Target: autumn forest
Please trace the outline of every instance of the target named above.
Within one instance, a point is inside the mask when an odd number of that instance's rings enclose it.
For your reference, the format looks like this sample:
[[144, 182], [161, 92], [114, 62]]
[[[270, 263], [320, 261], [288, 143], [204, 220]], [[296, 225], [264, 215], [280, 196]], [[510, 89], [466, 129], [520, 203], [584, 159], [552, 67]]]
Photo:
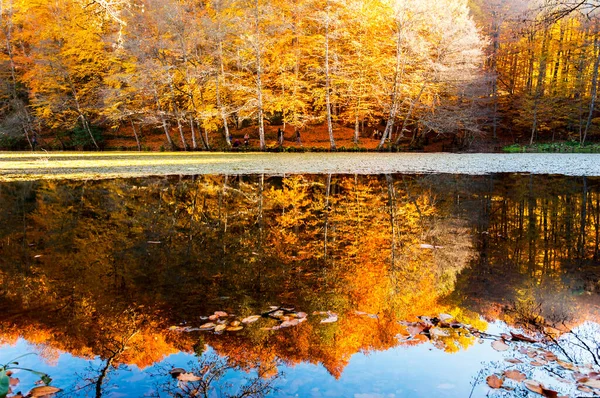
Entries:
[[481, 140], [529, 144], [540, 141], [575, 141], [582, 145], [599, 139], [596, 103], [600, 57], [600, 20], [596, 14], [596, 2], [498, 0], [492, 1], [471, 0], [304, 0], [292, 2], [271, 0], [0, 0], [0, 149], [74, 149], [201, 150], [246, 147], [263, 150], [283, 145], [283, 138], [298, 146], [321, 142], [328, 149], [359, 148], [380, 149], [419, 148], [433, 140], [442, 140], [452, 147], [463, 148]]

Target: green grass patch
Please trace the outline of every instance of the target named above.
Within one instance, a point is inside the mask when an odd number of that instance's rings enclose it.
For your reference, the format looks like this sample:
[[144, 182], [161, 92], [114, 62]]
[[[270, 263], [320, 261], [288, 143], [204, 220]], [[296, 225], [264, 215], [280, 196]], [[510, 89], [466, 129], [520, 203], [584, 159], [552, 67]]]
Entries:
[[600, 153], [600, 143], [587, 143], [582, 145], [577, 141], [565, 141], [563, 142], [535, 143], [532, 145], [527, 145], [513, 144], [502, 148], [503, 152], [510, 153]]

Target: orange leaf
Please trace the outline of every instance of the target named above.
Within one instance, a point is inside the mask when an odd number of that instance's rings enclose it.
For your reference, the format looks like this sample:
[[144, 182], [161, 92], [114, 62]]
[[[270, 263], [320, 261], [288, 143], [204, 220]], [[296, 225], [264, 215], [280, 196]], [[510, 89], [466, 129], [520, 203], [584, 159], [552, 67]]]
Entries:
[[486, 381], [489, 386], [490, 387], [495, 389], [500, 388], [503, 384], [503, 380], [499, 378], [495, 375], [491, 375], [486, 378]]

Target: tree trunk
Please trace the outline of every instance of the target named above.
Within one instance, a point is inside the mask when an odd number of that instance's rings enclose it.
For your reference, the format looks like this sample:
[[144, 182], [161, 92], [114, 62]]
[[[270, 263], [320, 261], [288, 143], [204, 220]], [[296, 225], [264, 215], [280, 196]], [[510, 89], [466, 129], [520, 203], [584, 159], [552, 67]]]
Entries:
[[325, 68], [326, 110], [327, 126], [330, 143], [330, 149], [335, 152], [336, 146], [333, 133], [332, 117], [331, 106], [331, 97], [330, 88], [331, 84], [330, 80], [331, 78], [330, 74], [329, 43], [330, 33], [329, 35], [330, 13], [330, 0], [327, 0], [326, 7], [325, 35]]
[[132, 118], [131, 117], [129, 118], [133, 133], [136, 141], [136, 144], [139, 152], [140, 150], [140, 153], [142, 149], [141, 146], [140, 141], [136, 130], [135, 125]]
[[[389, 114], [385, 129], [377, 149], [381, 151], [388, 137], [391, 136], [397, 112], [399, 91], [399, 81], [401, 69], [402, 57], [402, 40], [403, 28], [400, 22], [396, 25], [398, 30], [396, 44], [396, 62], [390, 108]], [[400, 134], [402, 136], [402, 130]]]
[[173, 150], [174, 146], [172, 139], [170, 135], [166, 120], [164, 116], [164, 113], [161, 108], [156, 89], [155, 89], [154, 93], [155, 101], [163, 129], [165, 133], [168, 142], [169, 150]]
[[260, 36], [259, 13], [259, 0], [255, 0], [255, 29], [256, 41], [255, 45], [256, 67], [256, 84], [258, 107], [259, 140], [261, 150], [265, 150], [266, 147], [265, 142], [264, 117], [263, 110], [262, 76], [262, 60]]
[[594, 49], [596, 53], [596, 60], [595, 58], [591, 87], [591, 95], [589, 111], [588, 116], [583, 134], [580, 141], [580, 145], [583, 146], [586, 140], [589, 129], [593, 118], [593, 114], [595, 110], [595, 106], [597, 97], [598, 75], [599, 66], [600, 62], [600, 47], [599, 38], [597, 33], [594, 40]]

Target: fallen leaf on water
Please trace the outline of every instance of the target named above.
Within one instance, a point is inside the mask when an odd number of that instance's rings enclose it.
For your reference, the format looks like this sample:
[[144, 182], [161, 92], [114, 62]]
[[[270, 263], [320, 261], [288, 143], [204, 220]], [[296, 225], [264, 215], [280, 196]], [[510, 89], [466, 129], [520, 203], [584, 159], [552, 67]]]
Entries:
[[424, 325], [418, 324], [414, 325], [411, 325], [407, 327], [407, 332], [411, 335], [417, 335], [424, 331], [425, 329]]
[[524, 342], [535, 343], [539, 341], [535, 339], [521, 334], [510, 332], [511, 335], [513, 340], [516, 341], [522, 341]]
[[594, 379], [589, 379], [583, 382], [582, 383], [582, 384], [588, 387], [594, 388], [596, 389], [600, 389], [600, 380]]
[[546, 361], [538, 360], [535, 360], [530, 362], [530, 364], [533, 366], [542, 366], [548, 363]]
[[563, 361], [559, 359], [556, 360], [556, 361], [558, 365], [564, 368], [565, 369], [571, 370], [575, 370], [576, 368], [574, 365], [568, 362]]
[[540, 383], [534, 380], [528, 379], [527, 379], [523, 381], [523, 382], [526, 388], [541, 395], [543, 392], [542, 387]]
[[20, 380], [18, 378], [14, 378], [10, 377], [9, 380], [9, 385], [11, 386], [15, 386], [19, 384]]
[[545, 352], [544, 355], [545, 360], [549, 361], [550, 362], [555, 361], [557, 360], [557, 356], [554, 354], [550, 352]]
[[453, 316], [445, 313], [440, 313], [438, 317], [441, 321], [445, 322], [453, 318]]
[[260, 319], [262, 317], [259, 315], [254, 315], [247, 317], [242, 320], [242, 323], [252, 323]]
[[209, 330], [215, 328], [216, 325], [214, 323], [210, 322], [205, 324], [204, 324], [199, 327], [201, 331], [202, 330]]
[[296, 316], [299, 318], [305, 318], [307, 317], [307, 313], [303, 312], [300, 312], [296, 313]]
[[495, 375], [491, 375], [486, 378], [486, 381], [489, 387], [496, 389], [502, 387], [503, 383], [503, 380], [499, 378]]
[[219, 316], [218, 315], [214, 315], [214, 314], [208, 317], [208, 319], [212, 321], [214, 321], [218, 320]]
[[191, 373], [183, 373], [178, 375], [177, 378], [179, 381], [190, 382], [200, 381], [202, 379], [201, 378], [197, 376], [190, 372]]
[[430, 336], [435, 338], [444, 337], [448, 337], [449, 335], [450, 334], [446, 331], [442, 329], [435, 327], [434, 327], [429, 330], [429, 332]]
[[577, 387], [577, 390], [582, 391], [588, 393], [593, 393], [593, 391], [592, 389], [582, 385], [581, 385]]
[[359, 311], [354, 311], [355, 314], [361, 316], [367, 315], [367, 312]]
[[505, 333], [501, 333], [501, 337], [505, 340], [511, 340], [511, 336]]
[[497, 340], [493, 342], [492, 341], [491, 346], [497, 351], [505, 351], [509, 349], [509, 346], [501, 340]]
[[300, 320], [298, 319], [292, 319], [294, 320], [290, 320], [282, 322], [279, 326], [282, 328], [294, 326], [298, 325], [300, 322]]
[[515, 370], [508, 370], [504, 372], [504, 376], [515, 381], [520, 382], [524, 380], [526, 380], [526, 378], [525, 374], [524, 374], [519, 371]]
[[236, 327], [240, 325], [240, 321], [235, 320], [235, 321], [230, 322], [229, 326]]
[[507, 358], [509, 359], [505, 359], [505, 361], [510, 363], [517, 364], [524, 363], [520, 360], [515, 358]]
[[320, 323], [333, 323], [338, 321], [338, 317], [337, 314], [329, 312], [328, 313], [328, 318], [321, 320]]
[[243, 327], [238, 325], [239, 326], [230, 326], [225, 329], [228, 331], [238, 331], [243, 329]]
[[228, 315], [228, 313], [223, 311], [217, 311], [213, 313], [215, 314], [213, 315], [216, 315], [218, 317], [227, 317]]
[[179, 375], [183, 373], [186, 373], [186, 370], [182, 368], [174, 368], [169, 371], [169, 374], [173, 376], [173, 377], [177, 377]]
[[219, 332], [224, 330], [228, 327], [224, 324], [219, 324], [221, 325], [217, 325], [214, 329], [215, 332]]
[[50, 386], [38, 386], [40, 387], [35, 387], [29, 392], [28, 396], [33, 398], [36, 397], [41, 397], [51, 395], [61, 391], [61, 389], [56, 387]]

